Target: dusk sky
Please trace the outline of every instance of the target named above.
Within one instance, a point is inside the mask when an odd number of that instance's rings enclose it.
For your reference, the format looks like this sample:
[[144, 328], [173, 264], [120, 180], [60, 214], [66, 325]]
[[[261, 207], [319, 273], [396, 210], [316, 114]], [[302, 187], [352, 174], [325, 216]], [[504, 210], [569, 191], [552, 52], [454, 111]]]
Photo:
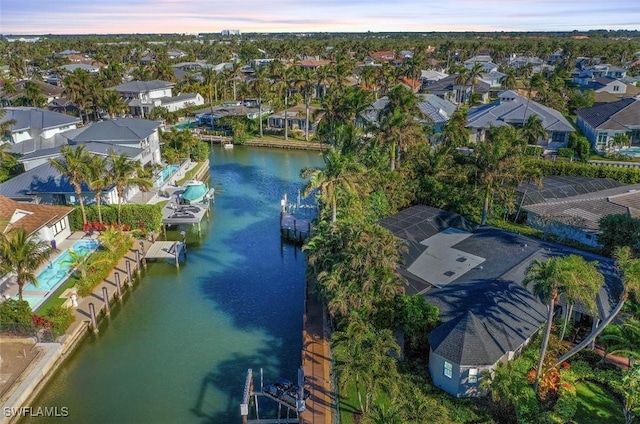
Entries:
[[242, 32], [287, 32], [442, 31], [562, 31], [598, 29], [640, 29], [640, 0], [440, 0], [243, 0], [220, 1], [214, 0], [0, 0], [0, 33], [9, 34], [168, 33], [218, 32], [224, 29], [238, 29]]

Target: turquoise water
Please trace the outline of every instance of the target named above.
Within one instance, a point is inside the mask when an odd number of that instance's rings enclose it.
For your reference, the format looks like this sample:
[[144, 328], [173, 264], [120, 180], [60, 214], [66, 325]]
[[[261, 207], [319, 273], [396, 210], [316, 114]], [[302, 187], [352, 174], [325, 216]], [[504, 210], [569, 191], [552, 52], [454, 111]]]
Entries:
[[618, 152], [622, 154], [634, 157], [640, 157], [640, 147], [631, 147], [629, 148], [623, 149]]
[[[52, 261], [49, 265], [36, 276], [38, 283], [37, 287], [32, 283], [26, 284], [23, 288], [23, 299], [28, 301], [32, 309], [36, 308], [49, 294], [31, 294], [30, 291], [50, 292], [54, 290], [67, 279], [73, 260], [68, 249]], [[81, 257], [85, 257], [98, 248], [99, 244], [98, 240], [79, 240], [74, 242], [71, 248]]]
[[[234, 149], [214, 148], [211, 158], [212, 171], [210, 185], [216, 189], [216, 202], [209, 222], [203, 226], [203, 236], [199, 240], [195, 228], [188, 228], [188, 260], [179, 270], [169, 264], [153, 263], [134, 290], [101, 326], [98, 336], [89, 336], [63, 365], [31, 406], [67, 406], [70, 416], [59, 421], [69, 423], [240, 423], [239, 404], [247, 368], [265, 368], [265, 380], [282, 376], [294, 381], [301, 362], [304, 279], [304, 262], [301, 250], [280, 243], [279, 228], [280, 199], [286, 191], [291, 199], [304, 182], [299, 179], [300, 169], [307, 166], [321, 166], [322, 161], [317, 152], [300, 152], [239, 146]], [[32, 418], [23, 422], [53, 422], [57, 420]], [[175, 231], [169, 233], [169, 239], [179, 239]]]
[[166, 181], [178, 170], [180, 166], [175, 164], [171, 164], [173, 165], [168, 165], [163, 168], [160, 173], [159, 177], [155, 180], [154, 185], [154, 187], [160, 187]]

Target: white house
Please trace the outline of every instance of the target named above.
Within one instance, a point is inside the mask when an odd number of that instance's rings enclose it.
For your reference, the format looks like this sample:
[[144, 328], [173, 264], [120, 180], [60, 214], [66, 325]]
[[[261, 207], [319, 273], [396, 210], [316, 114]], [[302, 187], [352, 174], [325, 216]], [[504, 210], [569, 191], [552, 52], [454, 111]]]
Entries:
[[165, 107], [171, 112], [190, 107], [204, 104], [204, 100], [200, 94], [194, 93], [184, 93], [174, 97], [172, 95], [172, 90], [174, 83], [157, 80], [152, 81], [133, 81], [119, 85], [110, 89], [118, 92], [129, 106], [132, 115], [145, 117], [153, 108], [161, 106]]
[[3, 108], [6, 112], [0, 122], [15, 121], [10, 127], [11, 134], [8, 140], [15, 145], [12, 150], [18, 153], [25, 153], [33, 151], [50, 141], [53, 147], [53, 137], [63, 132], [75, 129], [82, 123], [80, 118], [67, 115], [39, 108], [29, 107], [10, 107]]

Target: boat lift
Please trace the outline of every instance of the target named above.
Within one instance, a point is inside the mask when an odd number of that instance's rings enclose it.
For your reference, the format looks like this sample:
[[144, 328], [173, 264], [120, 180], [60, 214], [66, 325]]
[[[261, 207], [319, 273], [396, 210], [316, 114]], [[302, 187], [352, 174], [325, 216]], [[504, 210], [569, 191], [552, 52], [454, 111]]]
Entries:
[[[298, 379], [297, 392], [295, 398], [291, 396], [291, 391], [283, 391], [282, 395], [278, 397], [272, 393], [264, 390], [263, 370], [260, 368], [260, 386], [259, 390], [254, 390], [253, 375], [253, 370], [248, 368], [247, 372], [242, 400], [240, 407], [243, 424], [276, 424], [285, 423], [296, 424], [300, 423], [300, 415], [305, 409], [304, 369], [301, 366], [298, 371]], [[260, 397], [264, 397], [274, 400], [278, 405], [278, 413], [276, 418], [261, 418], [259, 411], [259, 401]], [[282, 410], [283, 406], [286, 410], [286, 417], [282, 417]], [[250, 415], [256, 418], [249, 418]]]

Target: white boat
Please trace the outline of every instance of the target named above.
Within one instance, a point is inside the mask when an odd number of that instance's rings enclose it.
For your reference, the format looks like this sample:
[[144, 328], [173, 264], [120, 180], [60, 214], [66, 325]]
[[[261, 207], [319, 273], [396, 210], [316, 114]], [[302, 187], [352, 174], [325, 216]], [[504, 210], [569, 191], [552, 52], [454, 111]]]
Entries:
[[201, 203], [205, 200], [213, 199], [214, 190], [213, 188], [209, 189], [205, 183], [201, 181], [195, 180], [189, 180], [183, 185], [184, 190], [180, 197], [181, 197], [181, 204], [194, 204]]
[[230, 143], [224, 143], [224, 148], [229, 149], [233, 149], [234, 147], [233, 143], [229, 142]]

